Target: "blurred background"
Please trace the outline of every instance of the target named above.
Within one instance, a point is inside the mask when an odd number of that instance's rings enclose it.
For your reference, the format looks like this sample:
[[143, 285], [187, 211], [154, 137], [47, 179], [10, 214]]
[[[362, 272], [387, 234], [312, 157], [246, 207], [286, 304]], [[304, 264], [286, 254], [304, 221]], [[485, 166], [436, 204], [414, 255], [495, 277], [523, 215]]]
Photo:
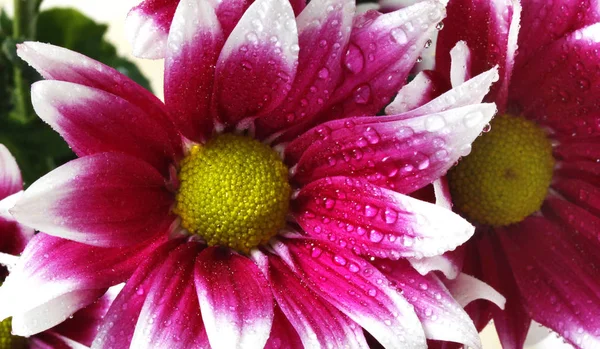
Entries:
[[[49, 25], [54, 21], [65, 21], [79, 29], [80, 37], [70, 37], [66, 34], [59, 38], [59, 33], [44, 31], [44, 23], [38, 25], [39, 39], [48, 38], [44, 41], [63, 40], [62, 45], [77, 50], [102, 61], [120, 70], [140, 83], [149, 87], [159, 98], [163, 99], [163, 61], [138, 59], [130, 54], [131, 48], [125, 37], [124, 28], [124, 20], [129, 10], [141, 0], [44, 0], [41, 5], [41, 11], [50, 10], [55, 11], [45, 21]], [[67, 160], [71, 156], [67, 149], [57, 146], [56, 154], [50, 152], [46, 164], [28, 164], [28, 154], [19, 152], [16, 148], [24, 148], [16, 142], [22, 141], [17, 132], [29, 133], [31, 126], [24, 126], [18, 122], [7, 122], [0, 117], [0, 143], [5, 143], [11, 149], [11, 143], [16, 143], [11, 150], [17, 157], [24, 173], [35, 173], [25, 178], [28, 185], [38, 176], [46, 172], [60, 161]], [[532, 324], [526, 345], [527, 349], [553, 349], [572, 348], [556, 335], [549, 332], [549, 330], [537, 324]], [[485, 349], [501, 349], [498, 338], [492, 324], [481, 333]], [[53, 144], [60, 141], [43, 132], [33, 140], [26, 139], [33, 151], [38, 151], [37, 147], [43, 147], [45, 142]], [[13, 12], [13, 0], [0, 0], [0, 6], [11, 19]], [[72, 7], [94, 22], [88, 22], [87, 18], [82, 18], [65, 9]], [[0, 92], [0, 104], [3, 99], [10, 99], [9, 93], [3, 89]], [[3, 70], [0, 60], [0, 78], [7, 73], [6, 66]], [[11, 46], [1, 48], [10, 55]], [[35, 125], [36, 121], [30, 121]], [[5, 65], [11, 62], [4, 62]]]

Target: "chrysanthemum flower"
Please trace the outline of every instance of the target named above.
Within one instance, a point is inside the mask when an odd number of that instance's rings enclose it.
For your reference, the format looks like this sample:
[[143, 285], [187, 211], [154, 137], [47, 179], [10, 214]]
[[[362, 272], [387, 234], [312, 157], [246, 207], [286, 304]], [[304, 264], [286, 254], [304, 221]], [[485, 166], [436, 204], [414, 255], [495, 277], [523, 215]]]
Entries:
[[[385, 15], [374, 12], [355, 17], [353, 0], [312, 0], [296, 18], [291, 4], [283, 0], [259, 0], [248, 6], [245, 2], [180, 1], [169, 30], [165, 66], [165, 104], [111, 68], [68, 50], [39, 43], [24, 43], [17, 53], [48, 79], [31, 87], [35, 112], [61, 134], [80, 157], [33, 183], [11, 212], [19, 221], [49, 234], [37, 234], [0, 291], [0, 319], [26, 309], [42, 309], [39, 321], [52, 324], [56, 315], [48, 309], [58, 302], [73, 311], [87, 304], [113, 284], [128, 282], [109, 310], [94, 347], [235, 348], [366, 347], [363, 328], [387, 348], [426, 347], [426, 338], [456, 341], [478, 348], [477, 332], [460, 305], [434, 276], [420, 276], [405, 259], [403, 268], [385, 269], [385, 261], [434, 256], [455, 248], [471, 236], [474, 227], [453, 212], [404, 195], [422, 187], [444, 174], [466, 152], [495, 112], [494, 104], [479, 104], [498, 74], [493, 69], [424, 106], [398, 115], [373, 117], [400, 89], [419, 54], [445, 11], [435, 0]], [[22, 327], [23, 335], [35, 332]]]
[[[68, 320], [70, 313], [65, 315], [64, 322], [56, 326], [29, 338], [12, 335], [13, 326], [18, 329], [24, 322], [30, 322], [40, 314], [35, 309], [22, 313], [15, 313], [13, 317], [0, 322], [0, 348], [14, 349], [37, 348], [77, 348], [90, 345], [97, 334], [98, 326], [114, 298], [114, 293], [107, 293], [97, 301], [76, 313]], [[0, 284], [4, 281], [8, 271], [2, 264], [12, 265], [19, 255], [33, 236], [34, 230], [17, 223], [8, 212], [22, 193], [23, 186], [22, 179], [17, 163], [5, 146], [0, 143], [0, 270]], [[6, 298], [5, 302], [15, 301]]]
[[[489, 306], [473, 307], [468, 310], [480, 329], [492, 318], [505, 348], [522, 348], [531, 319], [551, 328], [576, 347], [595, 348], [600, 347], [600, 215], [599, 194], [600, 153], [598, 88], [600, 36], [599, 9], [597, 1], [481, 1], [451, 0], [448, 6], [448, 17], [438, 39], [436, 69], [445, 79], [426, 71], [411, 87], [434, 96], [445, 89], [439, 81], [452, 81], [452, 86], [498, 64], [501, 78], [486, 98], [497, 103], [500, 113], [491, 123], [491, 131], [473, 143], [473, 152], [448, 174], [455, 209], [476, 224], [476, 236], [467, 244], [463, 270], [487, 282], [508, 298], [505, 311]], [[449, 50], [460, 40], [464, 40], [471, 50], [462, 43], [452, 53], [454, 60], [450, 62]]]

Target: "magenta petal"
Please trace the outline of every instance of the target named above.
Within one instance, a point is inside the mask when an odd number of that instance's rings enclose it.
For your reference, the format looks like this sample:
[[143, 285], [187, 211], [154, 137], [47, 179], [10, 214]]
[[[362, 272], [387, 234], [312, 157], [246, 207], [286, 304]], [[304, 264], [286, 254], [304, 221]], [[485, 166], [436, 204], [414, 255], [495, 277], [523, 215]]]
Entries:
[[23, 189], [22, 177], [18, 166], [15, 159], [6, 147], [2, 144], [0, 144], [0, 200]]
[[[310, 3], [297, 19], [299, 37], [298, 41], [300, 48], [296, 78], [293, 82], [291, 90], [284, 102], [276, 110], [257, 120], [257, 131], [264, 135], [269, 135], [272, 131], [277, 131], [289, 126], [309, 120], [327, 104], [332, 93], [338, 84], [343, 72], [341, 68], [344, 55], [344, 49], [348, 44], [354, 11], [355, 4], [353, 0], [315, 0]], [[327, 8], [336, 9], [328, 12]]]
[[164, 180], [156, 170], [145, 162], [123, 154], [113, 153], [99, 153], [74, 160], [56, 169], [31, 185], [11, 211], [19, 222], [49, 234], [92, 245], [110, 247], [130, 245], [149, 238], [160, 232], [166, 233], [169, 225], [174, 219], [169, 210], [175, 198], [164, 186]]
[[[158, 279], [162, 267], [172, 251], [182, 244], [183, 240], [171, 240], [156, 248], [143, 259], [136, 261], [135, 271], [127, 281], [125, 286], [113, 302], [107, 313], [101, 326], [98, 331], [98, 335], [94, 340], [92, 348], [106, 348], [129, 347], [136, 328], [142, 308], [148, 296], [150, 287], [154, 284], [160, 282]], [[162, 282], [170, 280], [170, 277], [165, 277]], [[186, 321], [185, 325], [195, 325]]]
[[284, 240], [281, 247], [277, 248], [279, 254], [289, 254], [290, 268], [296, 270], [301, 280], [317, 294], [322, 297], [362, 327], [372, 335], [386, 348], [425, 347], [425, 336], [419, 320], [412, 307], [396, 290], [389, 286], [389, 282], [384, 275], [366, 261], [347, 250], [323, 241], [303, 239]]
[[212, 132], [213, 122], [210, 107], [215, 71], [215, 65], [221, 49], [224, 43], [224, 36], [214, 9], [210, 1], [182, 0], [180, 4], [174, 18], [169, 39], [169, 48], [165, 62], [165, 103], [174, 122], [187, 138], [197, 141], [203, 141]]
[[[481, 1], [471, 0], [454, 0], [448, 3], [447, 9], [449, 18], [460, 19], [446, 21], [444, 28], [439, 35], [436, 50], [436, 70], [445, 74], [450, 74], [450, 60], [447, 54], [460, 40], [465, 41], [468, 48], [472, 51], [471, 60], [471, 67], [473, 76], [498, 65], [500, 73], [500, 82], [493, 86], [487, 100], [496, 102], [501, 113], [505, 110], [509, 83], [514, 64], [521, 9], [519, 2], [508, 0]], [[462, 21], [461, 18], [468, 18], [468, 21]]]
[[[19, 192], [0, 200], [0, 253], [4, 253], [12, 255], [19, 255], [25, 248], [25, 247], [34, 234], [34, 229], [28, 227], [18, 223], [9, 212], [21, 196], [22, 196], [23, 192]], [[4, 276], [2, 271], [0, 271], [0, 279]]]
[[117, 96], [94, 88], [68, 82], [56, 81], [40, 81], [32, 85], [32, 102], [36, 113], [66, 140], [69, 145], [79, 157], [97, 153], [114, 151], [121, 152], [140, 158], [151, 164], [164, 174], [168, 173], [169, 166], [174, 162], [180, 150], [174, 149], [168, 134], [161, 123], [149, 116], [144, 110]]
[[44, 330], [63, 321], [71, 314], [96, 300], [109, 287], [124, 281], [131, 275], [138, 263], [150, 253], [163, 238], [156, 238], [150, 241], [126, 248], [108, 248], [94, 247], [39, 233], [29, 243], [18, 263], [0, 289], [0, 319], [12, 316], [18, 320], [19, 333], [27, 335]]
[[515, 71], [511, 91], [511, 99], [521, 107], [524, 115], [550, 127], [557, 133], [567, 136], [588, 136], [600, 134], [600, 125], [598, 115], [600, 111], [600, 106], [597, 102], [600, 97], [600, 90], [595, 88], [600, 80], [600, 72], [597, 68], [599, 44], [598, 35], [600, 28], [600, 22], [574, 32], [552, 43], [536, 54], [537, 59], [532, 60]]
[[[327, 301], [305, 286], [301, 278], [294, 274], [286, 264], [279, 258], [275, 256], [269, 256], [268, 267], [268, 273], [274, 296], [283, 315], [291, 324], [300, 337], [305, 349], [314, 347], [327, 348], [368, 348], [361, 328]], [[287, 348], [284, 342], [282, 347]]]
[[130, 11], [125, 22], [126, 33], [132, 47], [133, 55], [142, 58], [158, 59], [164, 57], [167, 45], [167, 38], [173, 17], [179, 0], [144, 0]]
[[[274, 314], [273, 323], [268, 341], [267, 342], [264, 349], [303, 349], [304, 347], [300, 338], [294, 327], [290, 322], [279, 306], [274, 306]], [[326, 328], [328, 327], [319, 327], [319, 329]], [[319, 314], [323, 314], [321, 311]]]
[[422, 258], [410, 258], [408, 259], [412, 267], [422, 275], [426, 275], [433, 271], [440, 271], [447, 279], [455, 279], [460, 273], [462, 269], [465, 250], [463, 246], [459, 246], [453, 251], [449, 251], [441, 255]]
[[212, 347], [217, 348], [263, 348], [268, 338], [273, 320], [273, 298], [269, 286], [260, 270], [250, 259], [227, 249], [222, 249], [218, 247], [209, 247], [199, 254], [196, 265], [195, 282], [206, 331]]
[[175, 349], [198, 348], [205, 348], [209, 346], [201, 315], [196, 289], [194, 285], [194, 261], [199, 249], [199, 243], [188, 243], [180, 246], [171, 253], [161, 266], [152, 282], [148, 285], [146, 298], [140, 312], [137, 324], [130, 344], [131, 348], [171, 348]]
[[290, 3], [286, 0], [258, 0], [249, 7], [227, 40], [218, 59], [213, 99], [218, 117], [225, 125], [234, 126], [241, 120], [269, 112], [278, 106], [285, 97], [295, 76], [299, 48], [296, 24]]
[[570, 342], [580, 348], [597, 348], [600, 344], [600, 279], [598, 267], [600, 260], [596, 245], [590, 244], [588, 240], [574, 231], [561, 228], [543, 217], [531, 217], [517, 225], [504, 229], [498, 233], [520, 290], [521, 298], [527, 310], [533, 319], [557, 332]]
[[[566, 199], [575, 205], [579, 206], [581, 209], [589, 211], [587, 216], [594, 215], [600, 218], [600, 188], [596, 185], [590, 183], [584, 180], [577, 178], [567, 178], [557, 177], [551, 187], [561, 194]], [[588, 231], [600, 231], [600, 225], [586, 229]], [[571, 210], [566, 209], [567, 217]], [[571, 206], [571, 204], [563, 203]]]
[[416, 257], [420, 258], [438, 255], [455, 248], [473, 235], [474, 228], [470, 223], [451, 211], [432, 204], [357, 180], [344, 177], [332, 177], [313, 182], [302, 189], [293, 204], [294, 215], [297, 221], [311, 237], [322, 240], [337, 240], [339, 244], [359, 254], [384, 258]]
[[441, 340], [461, 343], [471, 348], [482, 348], [478, 333], [469, 317], [434, 273], [423, 276], [415, 270], [405, 261], [390, 261], [380, 260], [375, 265], [401, 292], [404, 298], [412, 304], [423, 326], [427, 338], [433, 340]]
[[[600, 217], [580, 206], [557, 196], [552, 195], [547, 198], [541, 210], [550, 218], [565, 226], [568, 230], [577, 232], [588, 239], [593, 244], [600, 248], [600, 241], [599, 237], [600, 227]], [[577, 190], [576, 198], [572, 193], [567, 193], [566, 198], [568, 199], [586, 202], [597, 200], [593, 195], [593, 192], [587, 191], [585, 187], [582, 187]]]
[[385, 111], [387, 115], [399, 114], [407, 112], [422, 106], [439, 96], [441, 93], [450, 89], [445, 79], [440, 74], [435, 71], [422, 71], [414, 79], [400, 90], [392, 102], [386, 107]]

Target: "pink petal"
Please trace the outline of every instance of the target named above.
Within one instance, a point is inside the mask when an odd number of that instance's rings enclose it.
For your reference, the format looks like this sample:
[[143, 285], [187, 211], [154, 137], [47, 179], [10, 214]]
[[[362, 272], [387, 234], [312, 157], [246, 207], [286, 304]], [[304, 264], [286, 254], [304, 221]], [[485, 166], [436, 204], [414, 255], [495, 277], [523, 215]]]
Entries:
[[303, 188], [294, 202], [294, 216], [307, 234], [316, 239], [336, 241], [342, 246], [362, 255], [396, 259], [403, 257], [415, 257], [419, 258], [439, 255], [465, 242], [474, 233], [474, 227], [461, 217], [449, 210], [382, 188], [371, 185], [366, 182], [343, 177], [334, 177], [320, 180], [312, 183]]
[[161, 123], [150, 117], [144, 110], [117, 96], [94, 88], [68, 82], [56, 81], [40, 81], [32, 85], [32, 104], [37, 114], [64, 138], [77, 155], [81, 157], [98, 153], [115, 151], [125, 153], [142, 159], [156, 167], [162, 174], [167, 174], [169, 167], [175, 162], [179, 151], [174, 149], [168, 134]]
[[174, 199], [164, 186], [164, 180], [156, 170], [143, 161], [123, 154], [113, 153], [99, 153], [74, 160], [53, 171], [31, 185], [11, 212], [19, 222], [49, 234], [92, 245], [109, 247], [130, 245], [147, 239], [161, 232], [166, 232], [169, 225], [175, 218], [169, 212]]
[[217, 247], [208, 247], [197, 258], [195, 281], [205, 326], [212, 347], [219, 348], [263, 348], [268, 338], [273, 320], [273, 297], [263, 275], [256, 265], [248, 258], [228, 250]]
[[597, 0], [565, 0], [557, 2], [535, 1], [522, 1], [523, 10], [522, 14], [521, 27], [518, 41], [519, 51], [517, 58], [517, 64], [522, 65], [532, 60], [540, 61], [544, 59], [536, 54], [541, 49], [551, 44], [559, 38], [585, 26], [598, 22], [600, 19], [600, 7]]
[[200, 245], [196, 243], [188, 243], [182, 245], [173, 251], [157, 271], [157, 275], [148, 286], [145, 300], [140, 312], [138, 320], [130, 346], [134, 348], [209, 348], [208, 340], [200, 312], [200, 307], [194, 282], [194, 261], [199, 249]]
[[443, 77], [438, 73], [434, 71], [422, 71], [414, 79], [400, 90], [392, 102], [386, 107], [385, 111], [387, 115], [399, 114], [407, 112], [422, 106], [429, 102], [440, 95], [443, 92], [450, 90], [450, 87]]
[[424, 276], [420, 274], [405, 261], [396, 262], [381, 260], [375, 264], [398, 289], [402, 293], [403, 297], [413, 305], [425, 331], [427, 339], [450, 341], [464, 344], [471, 348], [481, 348], [481, 343], [476, 329], [468, 316], [434, 273]]
[[[23, 192], [19, 192], [9, 196], [0, 201], [0, 253], [5, 253], [13, 255], [20, 255], [29, 241], [34, 236], [34, 229], [28, 227], [18, 223], [8, 211], [14, 206], [18, 199], [22, 196]], [[4, 277], [0, 274], [0, 278]]]
[[469, 154], [471, 144], [496, 112], [494, 104], [475, 104], [441, 112], [406, 118], [402, 115], [374, 118], [370, 117], [336, 120], [325, 124], [305, 133], [302, 137], [290, 144], [287, 150], [294, 157], [309, 139], [313, 141], [303, 153], [299, 160], [292, 179], [300, 184], [306, 184], [323, 177], [346, 175], [373, 183], [403, 193], [410, 193], [429, 184], [446, 173], [460, 157]]
[[218, 59], [214, 89], [214, 100], [217, 114], [225, 125], [234, 126], [243, 119], [270, 112], [284, 99], [295, 76], [299, 48], [296, 25], [292, 8], [288, 0], [258, 0], [249, 7], [227, 40]]
[[[571, 209], [565, 207], [563, 212], [567, 213], [566, 217], [568, 217], [570, 212], [568, 211], [580, 211], [585, 210], [589, 218], [580, 221], [585, 221], [591, 219], [590, 223], [599, 220], [600, 214], [600, 188], [596, 185], [590, 183], [584, 180], [577, 178], [569, 178], [557, 177], [551, 187], [561, 194], [568, 202], [561, 200], [559, 205], [570, 206], [578, 205], [580, 209], [571, 208]], [[590, 232], [595, 231], [600, 231], [600, 226], [596, 226], [595, 229], [592, 226], [585, 230]], [[595, 219], [590, 217], [592, 215], [596, 217]]]
[[164, 57], [167, 45], [167, 38], [173, 17], [179, 0], [145, 0], [130, 10], [125, 23], [127, 37], [131, 44], [133, 51], [133, 55], [142, 58], [156, 59]]
[[472, 60], [473, 60], [471, 51], [467, 45], [465, 41], [459, 41], [450, 51], [451, 62], [450, 67], [450, 78], [451, 86], [455, 87], [460, 85], [471, 79], [472, 75]]
[[[343, 53], [349, 41], [355, 5], [354, 0], [315, 0], [310, 3], [297, 19], [299, 37], [298, 42], [300, 48], [296, 78], [293, 82], [290, 92], [285, 100], [277, 109], [258, 120], [257, 130], [263, 135], [268, 135], [273, 132], [310, 119], [317, 113], [323, 109], [338, 84], [343, 72], [340, 68], [343, 64], [342, 59], [348, 56]], [[357, 48], [349, 48], [352, 52]], [[334, 8], [328, 12], [328, 8]]]
[[194, 0], [182, 0], [175, 15], [169, 38], [169, 48], [165, 62], [165, 103], [174, 122], [187, 138], [197, 141], [205, 140], [212, 130], [213, 122], [210, 112], [210, 106], [216, 62], [225, 38], [211, 2]]
[[20, 171], [15, 159], [6, 147], [2, 144], [0, 144], [0, 200], [23, 189], [23, 185]]
[[[471, 67], [473, 76], [489, 69], [495, 65], [499, 65], [500, 75], [500, 82], [493, 87], [487, 100], [496, 102], [501, 113], [505, 110], [509, 83], [514, 64], [514, 59], [517, 46], [517, 39], [521, 9], [519, 2], [514, 2], [510, 0], [497, 0], [486, 2], [471, 0], [454, 0], [447, 5], [448, 18], [453, 19], [445, 22], [444, 28], [439, 35], [436, 50], [436, 70], [445, 74], [450, 74], [450, 61], [447, 55], [457, 42], [463, 40], [472, 52], [471, 59]], [[460, 20], [468, 17], [468, 21]]]
[[[291, 324], [300, 337], [304, 348], [320, 347], [325, 348], [368, 348], [361, 328], [335, 307], [306, 286], [300, 277], [295, 275], [281, 259], [275, 256], [268, 256], [268, 274], [274, 296], [283, 315]], [[282, 347], [287, 348], [284, 342]]]
[[[303, 349], [304, 347], [298, 334], [286, 316], [282, 311], [279, 306], [274, 306], [274, 314], [273, 323], [268, 341], [265, 346], [265, 349]], [[318, 326], [319, 329], [326, 328]], [[323, 314], [320, 311], [319, 314]], [[344, 316], [341, 313], [340, 316]], [[330, 336], [325, 338], [331, 338]]]
[[[559, 197], [555, 195], [549, 195], [541, 210], [549, 217], [561, 224], [570, 231], [575, 231], [588, 239], [593, 244], [600, 248], [600, 240], [599, 236], [600, 228], [600, 217], [592, 211], [588, 211], [583, 207]], [[583, 187], [578, 189], [577, 194], [577, 201], [581, 197], [589, 201], [590, 194]], [[566, 199], [573, 198], [573, 194], [568, 195]]]
[[217, 3], [216, 12], [221, 26], [226, 37], [229, 37], [231, 33], [234, 29], [248, 8], [255, 0], [229, 0], [227, 1], [214, 1]]
[[598, 121], [600, 90], [594, 87], [600, 80], [600, 72], [597, 68], [598, 57], [596, 53], [600, 47], [598, 33], [600, 29], [600, 22], [576, 31], [552, 43], [536, 54], [537, 59], [531, 61], [516, 70], [511, 88], [511, 99], [521, 107], [524, 115], [552, 128], [557, 133], [570, 137], [575, 135], [580, 136], [590, 136], [600, 134], [600, 125]]
[[542, 217], [531, 217], [517, 225], [504, 229], [498, 233], [520, 290], [522, 299], [526, 308], [533, 319], [557, 332], [570, 342], [580, 348], [597, 348], [600, 344], [600, 283], [600, 274], [597, 267], [600, 263], [596, 245], [589, 244], [588, 240], [574, 231], [563, 229]]
[[278, 254], [289, 253], [291, 263], [290, 267], [296, 270], [301, 280], [317, 294], [322, 297], [347, 316], [361, 326], [372, 335], [386, 348], [425, 347], [425, 337], [419, 320], [410, 304], [404, 300], [396, 290], [390, 287], [387, 278], [366, 261], [347, 250], [323, 241], [300, 239], [284, 240]]
[[118, 71], [110, 67], [78, 53], [56, 46], [35, 42], [27, 42], [18, 45], [17, 54], [34, 68], [47, 80], [56, 80], [70, 82], [102, 90], [122, 98], [141, 109], [151, 118], [160, 123], [171, 140], [173, 149], [177, 149], [182, 146], [180, 136], [168, 118], [164, 105], [158, 98]]
[[165, 237], [161, 237], [127, 248], [108, 248], [94, 247], [39, 233], [29, 243], [18, 263], [0, 289], [0, 320], [10, 316], [16, 321], [15, 330], [21, 334], [28, 335], [50, 328], [65, 320], [69, 315], [93, 302], [105, 292], [106, 288], [124, 281], [134, 270], [139, 262], [149, 254]]
[[440, 271], [447, 279], [455, 279], [460, 273], [463, 266], [464, 250], [461, 245], [453, 251], [450, 251], [438, 256], [427, 257], [418, 259], [419, 258], [408, 258], [409, 261], [412, 267], [422, 275], [426, 275], [433, 271]]

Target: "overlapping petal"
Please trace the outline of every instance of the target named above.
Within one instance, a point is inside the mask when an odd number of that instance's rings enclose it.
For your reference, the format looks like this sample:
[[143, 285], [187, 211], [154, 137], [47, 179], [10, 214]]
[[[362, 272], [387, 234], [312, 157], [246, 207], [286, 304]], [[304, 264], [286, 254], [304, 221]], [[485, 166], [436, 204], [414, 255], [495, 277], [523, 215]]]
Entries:
[[144, 0], [130, 11], [125, 22], [127, 36], [132, 46], [133, 54], [138, 57], [155, 59], [164, 57], [167, 46], [167, 39], [168, 35], [176, 8], [180, 0]]
[[265, 349], [303, 349], [304, 347], [298, 334], [288, 318], [282, 311], [280, 307], [276, 305], [274, 308], [274, 314], [273, 323], [268, 341], [265, 346]]
[[22, 196], [23, 192], [19, 192], [9, 196], [0, 201], [0, 253], [4, 253], [12, 255], [19, 255], [24, 249], [29, 240], [34, 236], [34, 229], [31, 228], [18, 223], [9, 212], [13, 207], [19, 198]]
[[273, 320], [273, 304], [271, 292], [262, 273], [250, 259], [228, 250], [217, 247], [209, 247], [201, 252], [197, 259], [195, 271], [195, 281], [203, 319], [211, 346], [217, 348], [263, 348], [268, 338]]
[[1, 200], [23, 189], [23, 184], [20, 171], [15, 159], [6, 147], [2, 144], [0, 144], [0, 200]]
[[98, 153], [69, 162], [41, 178], [28, 189], [11, 212], [21, 223], [50, 234], [96, 246], [119, 246], [130, 245], [147, 239], [161, 232], [166, 232], [169, 225], [174, 219], [169, 212], [174, 199], [171, 193], [166, 190], [163, 177], [150, 165], [134, 157], [116, 153]]

